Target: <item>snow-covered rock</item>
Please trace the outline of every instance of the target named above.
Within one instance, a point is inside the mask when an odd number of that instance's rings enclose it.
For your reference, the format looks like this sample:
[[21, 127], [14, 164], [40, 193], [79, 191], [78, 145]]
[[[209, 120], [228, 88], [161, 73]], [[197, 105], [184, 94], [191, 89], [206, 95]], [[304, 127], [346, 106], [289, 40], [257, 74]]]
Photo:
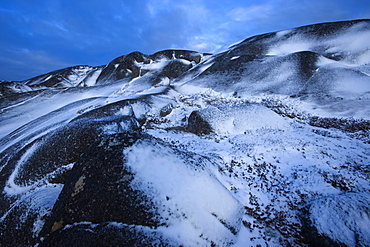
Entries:
[[167, 50], [148, 55], [136, 52], [117, 58], [104, 67], [76, 66], [56, 71], [20, 82], [0, 82], [0, 246], [260, 246], [369, 246], [370, 136], [370, 112], [369, 19], [317, 24], [252, 37], [231, 46], [225, 51], [213, 55], [181, 50]]
[[[171, 246], [209, 246], [216, 242], [218, 246], [227, 246], [236, 241], [236, 236], [241, 226], [241, 221], [243, 210], [242, 206], [216, 178], [209, 169], [207, 162], [192, 154], [178, 151], [164, 143], [149, 136], [142, 136], [132, 131], [125, 134], [113, 135], [98, 142], [94, 145], [75, 163], [70, 175], [61, 192], [49, 218], [46, 222], [40, 235], [47, 235], [46, 242], [40, 246], [51, 245], [49, 238], [58, 242], [60, 246], [66, 246], [70, 239], [64, 239], [64, 231], [81, 222], [92, 222], [88, 229], [94, 231], [97, 225], [101, 227], [111, 221], [123, 226], [110, 231], [110, 234], [118, 235], [122, 232], [130, 232], [131, 238], [122, 239], [120, 245], [130, 245], [137, 246], [147, 238], [130, 226], [139, 226], [155, 234], [153, 241], [165, 243]], [[74, 244], [84, 245], [83, 240], [74, 239]], [[81, 237], [85, 238], [84, 233], [79, 233]], [[103, 244], [98, 239], [97, 243]]]
[[207, 134], [214, 132], [221, 134], [223, 133], [236, 134], [242, 134], [249, 130], [262, 129], [284, 129], [288, 128], [288, 124], [286, 120], [265, 106], [257, 104], [242, 104], [237, 106], [225, 107], [212, 107], [194, 111], [190, 114], [188, 121], [188, 127], [189, 131], [199, 134]]
[[315, 230], [315, 231], [309, 233], [312, 244], [318, 245], [323, 244], [319, 241], [334, 241], [337, 245], [341, 244], [347, 246], [367, 246], [370, 242], [370, 197], [369, 193], [349, 193], [318, 198], [311, 203], [309, 209], [309, 219]]

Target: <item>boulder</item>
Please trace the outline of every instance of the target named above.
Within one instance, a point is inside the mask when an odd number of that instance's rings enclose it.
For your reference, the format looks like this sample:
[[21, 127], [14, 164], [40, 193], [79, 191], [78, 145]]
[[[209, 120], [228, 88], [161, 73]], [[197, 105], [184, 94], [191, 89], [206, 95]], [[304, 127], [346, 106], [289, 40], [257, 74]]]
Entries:
[[29, 185], [42, 178], [47, 174], [53, 171], [59, 167], [65, 165], [75, 162], [79, 157], [83, 153], [87, 150], [89, 146], [95, 142], [100, 136], [109, 133], [115, 133], [139, 128], [136, 120], [130, 117], [122, 116], [114, 116], [105, 118], [85, 119], [71, 123], [54, 131], [55, 132], [35, 141], [33, 146], [30, 147], [27, 157], [23, 159], [22, 167], [20, 167], [15, 178], [16, 183], [24, 185]]
[[190, 115], [188, 121], [188, 131], [198, 134], [209, 134], [213, 132], [220, 133], [241, 134], [249, 130], [274, 128], [281, 129], [285, 129], [289, 126], [285, 119], [263, 105], [257, 104], [243, 104], [235, 106], [211, 107], [204, 109], [193, 111]]
[[138, 130], [138, 123], [134, 118], [125, 116], [110, 116], [110, 117], [90, 119], [83, 119], [70, 123], [34, 140], [17, 152], [13, 154], [14, 148], [9, 148], [2, 153], [1, 162], [3, 166], [0, 172], [0, 185], [3, 192], [0, 196], [0, 212], [2, 216], [0, 223], [0, 233], [2, 237], [2, 243], [6, 246], [32, 246], [38, 242], [38, 234], [42, 228], [44, 223], [49, 216], [63, 186], [71, 174], [71, 169], [80, 158], [82, 154], [86, 153], [90, 146], [101, 139], [104, 136]]
[[205, 161], [200, 157], [174, 149], [167, 144], [152, 137], [132, 132], [108, 136], [93, 145], [75, 164], [55, 204], [50, 217], [46, 221], [40, 236], [43, 240], [39, 246], [51, 246], [56, 243], [60, 246], [69, 246], [69, 244], [89, 246], [95, 243], [106, 245], [138, 246], [158, 244], [166, 246], [210, 246], [216, 243], [220, 246], [227, 246], [234, 242], [240, 227], [243, 208], [208, 170]]

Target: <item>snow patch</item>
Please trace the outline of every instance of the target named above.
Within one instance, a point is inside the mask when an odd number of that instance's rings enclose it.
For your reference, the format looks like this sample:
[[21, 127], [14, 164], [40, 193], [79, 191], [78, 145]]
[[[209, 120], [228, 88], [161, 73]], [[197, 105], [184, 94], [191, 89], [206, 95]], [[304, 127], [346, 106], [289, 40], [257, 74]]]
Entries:
[[311, 42], [307, 42], [306, 39], [301, 39], [297, 37], [294, 39], [290, 39], [286, 41], [281, 42], [274, 46], [270, 47], [266, 55], [287, 55], [287, 54], [299, 52], [304, 51], [310, 51], [312, 46]]
[[150, 70], [161, 70], [170, 60], [166, 58], [161, 58], [163, 59], [160, 59], [148, 64], [143, 64], [141, 65], [141, 69]]
[[241, 105], [230, 107], [212, 107], [198, 111], [202, 118], [210, 124], [211, 128], [217, 133], [242, 134], [247, 130], [266, 129], [287, 129], [289, 125], [286, 120], [274, 112], [267, 108], [261, 105], [255, 104], [241, 104]]
[[275, 35], [275, 37], [279, 39], [282, 38], [282, 37], [287, 35], [293, 31], [290, 29], [289, 30], [285, 30], [277, 32]]
[[178, 240], [186, 246], [208, 246], [210, 240], [216, 243], [220, 246], [225, 246], [235, 241], [236, 235], [240, 227], [241, 213], [242, 209], [240, 205], [207, 169], [205, 165], [183, 153], [174, 150], [164, 145], [157, 141], [145, 140], [139, 140], [135, 145], [124, 151], [127, 163], [127, 165], [136, 176], [132, 184], [134, 189], [142, 190], [148, 194], [158, 207], [162, 216], [167, 219], [165, 227], [159, 228], [164, 234]]
[[367, 246], [370, 242], [370, 193], [349, 193], [346, 194], [324, 197], [312, 202], [310, 209], [310, 218], [319, 233], [327, 236], [334, 240], [347, 246]]
[[98, 69], [100, 70], [97, 70], [90, 76], [84, 80], [84, 85], [90, 87], [90, 86], [94, 86], [95, 85], [98, 78], [102, 71], [102, 69]]

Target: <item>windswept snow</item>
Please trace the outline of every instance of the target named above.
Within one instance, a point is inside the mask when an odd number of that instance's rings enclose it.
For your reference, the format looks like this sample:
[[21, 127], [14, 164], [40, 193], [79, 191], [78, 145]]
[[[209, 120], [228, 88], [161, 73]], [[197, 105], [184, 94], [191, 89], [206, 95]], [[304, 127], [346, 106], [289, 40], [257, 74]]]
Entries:
[[[241, 205], [231, 195], [212, 175], [208, 170], [207, 162], [202, 161], [202, 157], [195, 157], [190, 160], [183, 154], [155, 141], [138, 141], [134, 146], [126, 150], [125, 153], [127, 164], [135, 175], [132, 187], [137, 190], [144, 190], [145, 192], [161, 210], [160, 214], [163, 218], [167, 219], [165, 227], [158, 229], [162, 232], [186, 246], [206, 246], [210, 240], [220, 246], [226, 246], [230, 243], [235, 242], [235, 236], [239, 229], [242, 211]], [[212, 224], [212, 228], [208, 227]]]
[[317, 200], [313, 201], [310, 207], [311, 219], [317, 227], [320, 234], [324, 234], [339, 241], [347, 246], [366, 246], [370, 241], [370, 229], [369, 225], [370, 219], [370, 197], [369, 193], [358, 193], [360, 194], [352, 193], [354, 194], [342, 195], [335, 195], [327, 197], [318, 198]]
[[[239, 233], [235, 246], [256, 245], [269, 246], [296, 245], [305, 246], [302, 229], [302, 214], [309, 205], [319, 205], [311, 207], [313, 225], [317, 223], [323, 213], [329, 217], [338, 217], [345, 221], [338, 221], [337, 225], [321, 225], [320, 232], [332, 238], [336, 241], [352, 246], [361, 243], [368, 243], [367, 234], [370, 219], [365, 215], [361, 223], [347, 229], [345, 220], [350, 212], [337, 210], [334, 216], [332, 207], [318, 204], [319, 203], [339, 195], [350, 203], [349, 208], [359, 200], [360, 206], [363, 197], [368, 195], [370, 187], [369, 178], [366, 171], [369, 171], [369, 152], [368, 145], [359, 140], [354, 139], [338, 130], [329, 130], [313, 127], [294, 121], [285, 118], [281, 127], [267, 128], [253, 128], [238, 132], [225, 131], [229, 129], [223, 125], [222, 131], [200, 137], [193, 134], [174, 131], [168, 131], [160, 130], [162, 125], [157, 125], [157, 129], [147, 131], [152, 135], [161, 139], [177, 148], [191, 152], [208, 158], [212, 162], [210, 168], [216, 176], [233, 194], [236, 199], [243, 204], [246, 210], [243, 220], [243, 225]], [[241, 100], [231, 97], [221, 98], [221, 95], [193, 94], [183, 98], [163, 123], [162, 127], [168, 129], [172, 122], [175, 126], [182, 121], [175, 121], [191, 109], [206, 108], [208, 104], [228, 107], [240, 104]], [[258, 114], [238, 114], [242, 116], [251, 116], [259, 125], [271, 124], [271, 120], [262, 115], [260, 119]], [[350, 236], [359, 236], [357, 242], [337, 237], [350, 231]]]
[[187, 51], [168, 50], [149, 55], [136, 52], [117, 58], [105, 67], [78, 66], [56, 71], [22, 82], [3, 82], [1, 89], [5, 96], [0, 98], [0, 183], [2, 191], [0, 195], [0, 245], [11, 245], [14, 241], [19, 245], [46, 246], [55, 244], [58, 239], [68, 246], [72, 242], [86, 241], [113, 244], [132, 243], [183, 246], [370, 246], [370, 147], [370, 45], [369, 20], [354, 21], [313, 25], [252, 37], [231, 46], [225, 51], [211, 56]]

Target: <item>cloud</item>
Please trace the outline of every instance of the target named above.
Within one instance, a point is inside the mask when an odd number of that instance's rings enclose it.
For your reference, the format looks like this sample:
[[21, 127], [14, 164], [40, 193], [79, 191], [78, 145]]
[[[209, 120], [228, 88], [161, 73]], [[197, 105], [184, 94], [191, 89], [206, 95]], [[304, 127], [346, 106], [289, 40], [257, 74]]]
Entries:
[[2, 69], [0, 71], [0, 78], [3, 80], [23, 80], [55, 70], [69, 66], [69, 64], [63, 61], [58, 60], [53, 54], [49, 54], [44, 51], [40, 50], [32, 50], [25, 48], [20, 49], [16, 48], [14, 49], [2, 49], [2, 54], [4, 54], [0, 56], [0, 65]]
[[247, 22], [253, 20], [260, 19], [264, 19], [268, 18], [273, 10], [273, 8], [271, 4], [264, 4], [262, 5], [255, 5], [245, 8], [247, 7], [239, 7], [235, 8], [228, 13], [228, 14], [232, 19], [233, 21], [242, 22]]

